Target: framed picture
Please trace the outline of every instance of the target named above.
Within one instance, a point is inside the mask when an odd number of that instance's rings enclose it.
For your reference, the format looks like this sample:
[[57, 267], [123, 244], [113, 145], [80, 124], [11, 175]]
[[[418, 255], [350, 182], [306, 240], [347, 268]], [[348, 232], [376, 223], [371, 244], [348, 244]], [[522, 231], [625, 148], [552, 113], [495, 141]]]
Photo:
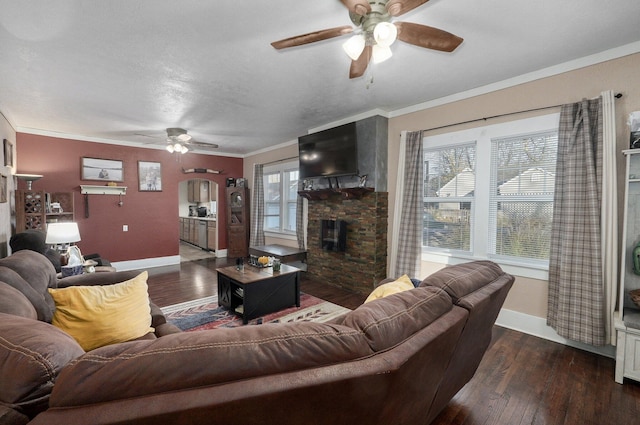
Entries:
[[8, 190], [7, 183], [8, 185], [8, 180], [7, 176], [3, 175], [0, 174], [0, 203], [6, 203], [7, 201], [7, 194]]
[[138, 161], [138, 174], [139, 186], [138, 184], [139, 191], [156, 192], [162, 191], [162, 186], [161, 163], [157, 162]]
[[81, 160], [81, 180], [94, 180], [107, 181], [122, 182], [124, 181], [123, 174], [123, 161], [106, 159], [91, 158], [83, 157]]
[[6, 139], [3, 139], [4, 157], [4, 165], [7, 166], [12, 167], [13, 165], [13, 144]]

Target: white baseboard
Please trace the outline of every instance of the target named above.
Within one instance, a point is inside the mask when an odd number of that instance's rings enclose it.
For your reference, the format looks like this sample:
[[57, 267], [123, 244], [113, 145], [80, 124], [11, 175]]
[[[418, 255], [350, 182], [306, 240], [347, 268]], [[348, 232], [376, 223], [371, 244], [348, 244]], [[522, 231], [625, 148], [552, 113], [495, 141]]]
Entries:
[[121, 271], [144, 269], [156, 267], [180, 264], [180, 255], [174, 255], [176, 256], [159, 257], [136, 260], [132, 260], [117, 262], [112, 263], [112, 266], [116, 268], [116, 270]]
[[611, 358], [615, 358], [615, 347], [611, 345], [607, 345], [602, 347], [596, 347], [575, 341], [569, 340], [557, 334], [557, 332], [546, 324], [546, 319], [506, 309], [502, 309], [500, 312], [496, 321], [496, 325], [521, 332], [558, 343], [576, 348]]

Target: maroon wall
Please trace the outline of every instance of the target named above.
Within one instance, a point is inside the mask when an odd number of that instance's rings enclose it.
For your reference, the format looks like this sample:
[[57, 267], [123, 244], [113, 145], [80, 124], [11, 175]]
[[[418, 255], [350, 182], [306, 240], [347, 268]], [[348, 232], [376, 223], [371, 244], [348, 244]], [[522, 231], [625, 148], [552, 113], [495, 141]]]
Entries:
[[[178, 205], [178, 182], [195, 178], [205, 178], [216, 182], [224, 189], [226, 177], [242, 177], [243, 160], [239, 158], [188, 153], [184, 155], [171, 154], [166, 151], [89, 142], [29, 134], [17, 133], [16, 139], [17, 159], [17, 173], [42, 174], [43, 178], [33, 183], [33, 189], [49, 192], [74, 192], [75, 218], [78, 223], [82, 240], [78, 245], [84, 254], [99, 253], [112, 262], [179, 255]], [[80, 184], [105, 185], [100, 181], [82, 181], [80, 166], [82, 157], [120, 160], [124, 162], [124, 182], [117, 182], [121, 186], [127, 186], [127, 193], [122, 197], [124, 206], [118, 207], [119, 196], [114, 195], [88, 195], [89, 217], [85, 218], [85, 196], [80, 193]], [[138, 161], [160, 162], [162, 166], [162, 192], [139, 192], [138, 187]], [[218, 209], [219, 249], [227, 249], [226, 222], [226, 203], [224, 197], [218, 196]], [[223, 170], [223, 174], [184, 174], [182, 168], [206, 168], [216, 170]], [[18, 189], [26, 189], [26, 183], [19, 180]], [[123, 232], [122, 227], [126, 224], [129, 232]]]

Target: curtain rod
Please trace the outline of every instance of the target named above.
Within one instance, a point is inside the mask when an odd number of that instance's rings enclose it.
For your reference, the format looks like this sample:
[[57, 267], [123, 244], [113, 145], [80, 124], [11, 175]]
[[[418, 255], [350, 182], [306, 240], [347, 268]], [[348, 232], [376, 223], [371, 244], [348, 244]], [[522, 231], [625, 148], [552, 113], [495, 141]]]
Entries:
[[287, 161], [295, 159], [298, 159], [298, 156], [293, 156], [295, 157], [290, 157], [276, 160], [269, 162], [261, 164], [261, 165], [265, 166], [266, 165], [270, 165], [275, 164], [281, 162]]
[[[431, 131], [460, 125], [482, 121], [486, 121], [490, 119], [493, 119], [505, 116], [513, 115], [543, 110], [557, 108], [563, 106], [563, 104], [557, 104], [559, 105], [554, 105], [513, 112], [505, 113], [482, 118], [473, 119], [467, 121], [450, 124], [445, 125], [421, 130], [424, 131]], [[624, 96], [620, 93], [613, 95], [618, 99]]]

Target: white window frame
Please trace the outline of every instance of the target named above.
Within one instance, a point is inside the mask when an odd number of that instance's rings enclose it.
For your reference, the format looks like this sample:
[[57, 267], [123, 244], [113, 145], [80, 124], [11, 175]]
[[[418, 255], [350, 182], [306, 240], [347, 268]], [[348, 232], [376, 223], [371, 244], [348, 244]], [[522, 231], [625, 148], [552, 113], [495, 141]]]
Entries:
[[[299, 165], [297, 160], [292, 161], [282, 162], [265, 166], [263, 169], [263, 178], [269, 174], [280, 173], [280, 214], [280, 226], [279, 231], [267, 230], [266, 225], [264, 230], [265, 236], [283, 239], [297, 240], [297, 234], [295, 230], [291, 231], [283, 228], [283, 223], [285, 223], [288, 217], [288, 210], [287, 206], [289, 202], [297, 202], [297, 198], [292, 200], [288, 199], [288, 190], [284, 190], [285, 172], [298, 171]], [[268, 188], [266, 184], [264, 184], [264, 201], [265, 203], [264, 208], [266, 214], [267, 192]]]
[[476, 141], [476, 185], [472, 218], [471, 253], [459, 251], [423, 248], [421, 260], [443, 264], [457, 264], [473, 260], [490, 259], [501, 265], [505, 271], [516, 275], [544, 280], [548, 280], [548, 264], [532, 263], [528, 264], [510, 259], [492, 257], [490, 253], [490, 212], [491, 167], [483, 164], [491, 164], [491, 155], [492, 139], [510, 137], [540, 132], [557, 130], [559, 126], [559, 113], [524, 119], [431, 136], [423, 137], [424, 149], [443, 148]]

